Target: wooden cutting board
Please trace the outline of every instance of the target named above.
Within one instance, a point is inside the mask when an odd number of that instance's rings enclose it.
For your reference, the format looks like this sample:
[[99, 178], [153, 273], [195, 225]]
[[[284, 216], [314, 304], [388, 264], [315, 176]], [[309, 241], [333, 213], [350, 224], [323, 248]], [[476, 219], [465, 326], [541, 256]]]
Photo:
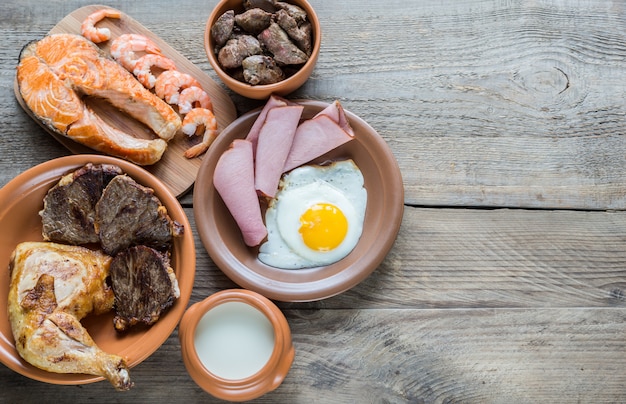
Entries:
[[[108, 27], [112, 34], [111, 39], [98, 45], [108, 54], [111, 41], [122, 34], [130, 33], [144, 35], [154, 41], [165, 55], [174, 61], [179, 71], [190, 74], [200, 82], [211, 98], [215, 115], [218, 122], [218, 130], [222, 130], [237, 118], [236, 108], [225, 90], [198, 67], [149, 30], [123, 12], [121, 19], [105, 19], [98, 23], [96, 27]], [[189, 138], [180, 132], [169, 142], [168, 147], [160, 161], [153, 165], [144, 167], [163, 182], [178, 198], [192, 187], [204, 155], [191, 159], [185, 158], [183, 154], [186, 149], [201, 140], [202, 135]], [[153, 132], [146, 126], [111, 106], [106, 101], [95, 99], [87, 99], [88, 103], [106, 122], [119, 129], [140, 138], [155, 138]], [[80, 27], [83, 20], [94, 11], [106, 7], [98, 5], [89, 5], [76, 10], [64, 18], [50, 30], [49, 34], [68, 33], [80, 34]], [[48, 132], [72, 152], [76, 154], [97, 153], [93, 150], [53, 132], [34, 117], [20, 95], [16, 79], [14, 87], [15, 96], [24, 110]]]

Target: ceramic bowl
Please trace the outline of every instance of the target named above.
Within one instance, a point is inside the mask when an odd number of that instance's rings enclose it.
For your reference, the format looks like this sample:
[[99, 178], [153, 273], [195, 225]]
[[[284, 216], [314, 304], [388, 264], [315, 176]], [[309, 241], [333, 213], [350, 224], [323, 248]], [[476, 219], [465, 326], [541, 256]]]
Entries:
[[[191, 306], [184, 315], [180, 323], [179, 332], [183, 361], [192, 379], [208, 393], [218, 398], [231, 401], [247, 401], [261, 396], [277, 388], [285, 378], [293, 362], [295, 354], [288, 323], [282, 312], [270, 300], [255, 292], [242, 289], [230, 289], [218, 292]], [[257, 357], [260, 350], [263, 354], [261, 358]]]
[[[213, 175], [217, 161], [234, 139], [244, 138], [259, 114], [260, 108], [242, 116], [226, 128], [214, 142], [204, 158], [198, 174], [194, 192], [194, 213], [200, 238], [210, 256], [219, 268], [238, 285], [257, 292], [274, 300], [285, 301], [310, 301], [324, 299], [346, 291], [361, 282], [378, 267], [394, 244], [402, 220], [404, 203], [404, 192], [401, 174], [397, 162], [384, 139], [368, 124], [350, 111], [346, 113], [356, 137], [349, 142], [313, 161], [319, 163], [329, 160], [351, 158], [360, 169], [364, 177], [364, 185], [367, 191], [367, 205], [362, 234], [356, 246], [347, 257], [331, 265], [307, 269], [291, 270], [280, 269], [263, 264], [257, 257], [258, 249], [247, 247], [244, 243], [238, 227], [213, 185]], [[304, 107], [302, 118], [309, 119], [330, 104], [316, 101], [296, 101]]]
[[207, 21], [204, 36], [204, 43], [206, 52], [210, 63], [218, 76], [226, 86], [235, 92], [245, 97], [253, 99], [267, 99], [272, 93], [283, 96], [288, 94], [294, 91], [300, 87], [307, 81], [315, 67], [319, 55], [321, 43], [321, 27], [317, 16], [312, 6], [305, 0], [290, 0], [286, 1], [302, 8], [307, 12], [308, 18], [312, 25], [313, 43], [313, 47], [312, 52], [308, 60], [296, 73], [285, 79], [277, 83], [264, 85], [252, 85], [236, 79], [230, 76], [221, 66], [218, 61], [215, 51], [215, 45], [210, 33], [211, 28], [217, 19], [225, 12], [229, 10], [235, 10], [236, 14], [243, 11], [243, 0], [221, 0], [213, 9]]
[[[41, 218], [38, 213], [43, 207], [43, 199], [48, 190], [65, 174], [73, 171], [89, 162], [96, 164], [115, 164], [140, 184], [152, 188], [172, 218], [184, 226], [184, 235], [174, 240], [171, 262], [179, 283], [180, 297], [152, 327], [133, 330], [122, 336], [113, 327], [113, 311], [97, 316], [88, 316], [81, 321], [97, 345], [103, 350], [126, 358], [130, 369], [142, 362], [161, 346], [177, 326], [187, 307], [194, 283], [196, 258], [193, 235], [186, 214], [176, 198], [161, 181], [144, 169], [121, 159], [98, 155], [75, 155], [51, 160], [36, 166], [18, 175], [0, 190], [0, 226], [3, 230], [0, 245], [0, 267], [3, 273], [0, 279], [0, 361], [9, 368], [29, 378], [48, 383], [65, 385], [84, 384], [104, 380], [101, 376], [51, 373], [37, 368], [24, 361], [16, 351], [6, 308], [10, 279], [7, 270], [11, 254], [17, 244], [26, 241], [43, 241]], [[131, 369], [131, 381], [134, 374]]]

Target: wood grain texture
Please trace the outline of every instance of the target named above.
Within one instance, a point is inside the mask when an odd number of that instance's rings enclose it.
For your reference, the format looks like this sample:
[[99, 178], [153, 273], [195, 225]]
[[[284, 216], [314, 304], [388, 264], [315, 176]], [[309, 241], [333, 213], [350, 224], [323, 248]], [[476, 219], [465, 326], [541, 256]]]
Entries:
[[[307, 303], [280, 303], [280, 307], [288, 309], [297, 308], [337, 310], [358, 307], [364, 309], [451, 309], [492, 308], [539, 309], [553, 307], [575, 308], [580, 307], [626, 309], [626, 250], [626, 214], [622, 212], [583, 212], [561, 211], [446, 209], [410, 208], [405, 210], [402, 226], [394, 246], [381, 265], [362, 283], [338, 296], [320, 301]], [[194, 293], [205, 296], [236, 285], [223, 276], [200, 245]], [[195, 233], [195, 221], [190, 218]]]
[[520, 206], [545, 208], [622, 209], [626, 206], [624, 120], [624, 60], [626, 53], [624, 3], [545, 1], [455, 1], [411, 3], [396, 0], [360, 7], [350, 2], [337, 2], [323, 7], [322, 29], [324, 34], [319, 64], [308, 90], [314, 96], [325, 98], [345, 98], [345, 107], [365, 117], [388, 141], [397, 154], [405, 179], [407, 203], [419, 205], [490, 206]]
[[[497, 309], [446, 310], [284, 310], [293, 332], [296, 355], [293, 366], [280, 388], [254, 401], [260, 403], [353, 403], [421, 403], [474, 402], [504, 403], [541, 402], [621, 402], [626, 378], [622, 372], [624, 359], [619, 353], [625, 350], [626, 318], [623, 311], [608, 309], [560, 309], [531, 310]], [[176, 331], [158, 351], [131, 371], [137, 387], [122, 395], [113, 393], [106, 383], [77, 386], [44, 385], [2, 370], [5, 384], [0, 396], [3, 402], [53, 402], [47, 398], [67, 399], [71, 397], [78, 402], [168, 402], [184, 397], [186, 402], [221, 402], [210, 397], [193, 383], [183, 368]]]
[[[336, 297], [311, 303], [279, 303], [292, 329], [297, 358], [286, 380], [277, 390], [255, 401], [261, 403], [589, 403], [626, 402], [626, 252], [626, 169], [625, 119], [626, 1], [504, 0], [385, 1], [379, 2], [312, 0], [323, 29], [321, 56], [310, 80], [290, 97], [327, 101], [340, 100], [345, 108], [363, 118], [387, 140], [400, 165], [405, 187], [405, 214], [396, 244], [380, 267], [358, 286]], [[88, 2], [76, 0], [28, 1], [0, 3], [0, 187], [30, 166], [69, 153], [22, 112], [12, 93], [17, 55], [25, 43], [45, 34], [65, 16]], [[158, 351], [131, 371], [137, 387], [118, 395], [105, 382], [81, 386], [53, 386], [31, 381], [0, 365], [0, 402], [67, 402], [171, 402], [184, 396], [186, 402], [217, 402], [195, 385], [184, 369], [176, 331]], [[136, 2], [118, 0], [106, 3], [127, 13], [215, 80], [202, 45], [203, 26], [216, 0], [202, 4], [191, 0]], [[236, 287], [215, 265], [196, 236], [197, 270], [191, 304], [219, 290]], [[263, 104], [226, 91], [241, 114]], [[181, 197], [194, 232], [192, 192]]]

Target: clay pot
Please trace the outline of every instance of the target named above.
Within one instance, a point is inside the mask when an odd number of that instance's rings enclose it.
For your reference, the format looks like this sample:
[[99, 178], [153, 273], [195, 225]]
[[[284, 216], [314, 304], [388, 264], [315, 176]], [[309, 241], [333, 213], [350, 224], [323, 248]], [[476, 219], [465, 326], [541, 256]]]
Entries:
[[221, 0], [212, 11], [207, 21], [204, 36], [204, 42], [205, 48], [209, 61], [216, 73], [225, 85], [233, 91], [245, 97], [255, 99], [267, 99], [273, 93], [279, 95], [284, 96], [294, 91], [303, 85], [308, 79], [313, 71], [320, 53], [321, 39], [321, 27], [317, 16], [311, 5], [305, 0], [288, 0], [288, 2], [300, 7], [307, 12], [307, 17], [312, 26], [313, 44], [312, 52], [307, 62], [293, 75], [277, 83], [264, 85], [252, 85], [236, 79], [232, 77], [220, 66], [215, 53], [215, 45], [210, 33], [211, 28], [217, 19], [225, 12], [229, 10], [235, 10], [236, 14], [243, 11], [243, 0]]
[[[261, 396], [277, 388], [285, 378], [292, 364], [295, 354], [288, 323], [279, 308], [268, 299], [255, 292], [242, 289], [230, 289], [216, 293], [193, 305], [186, 311], [180, 323], [179, 332], [183, 361], [192, 379], [203, 389], [214, 397], [231, 401], [247, 401]], [[205, 342], [206, 324], [201, 322], [206, 315], [214, 315], [212, 325], [219, 327], [220, 315], [215, 315], [217, 307], [225, 308], [227, 303], [238, 303], [246, 305], [268, 320], [273, 332], [274, 345], [269, 358], [259, 370], [239, 378], [230, 378], [224, 373], [215, 370], [220, 364], [206, 363], [208, 357], [201, 354], [201, 343]], [[265, 338], [268, 330], [260, 326], [253, 329], [247, 327], [250, 334], [246, 338]], [[237, 310], [229, 313], [228, 321], [236, 321]], [[247, 320], [243, 313], [251, 310], [243, 310], [241, 320]], [[235, 335], [230, 341], [224, 340], [227, 345], [236, 339]], [[248, 367], [248, 363], [241, 363], [242, 367]]]

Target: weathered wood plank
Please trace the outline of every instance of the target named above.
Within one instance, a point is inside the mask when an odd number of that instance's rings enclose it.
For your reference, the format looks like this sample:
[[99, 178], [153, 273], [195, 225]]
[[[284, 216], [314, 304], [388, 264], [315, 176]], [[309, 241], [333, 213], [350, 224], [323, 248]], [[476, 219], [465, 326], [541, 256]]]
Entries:
[[[289, 319], [298, 353], [292, 372], [277, 394], [266, 396], [267, 403], [279, 397], [292, 403], [313, 399], [348, 401], [374, 398], [370, 402], [461, 401], [500, 402], [501, 397], [535, 400], [559, 398], [559, 392], [576, 384], [582, 401], [599, 393], [599, 381], [594, 379], [598, 367], [619, 367], [626, 359], [623, 348], [626, 311], [623, 295], [623, 213], [440, 209], [408, 209], [404, 220], [417, 226], [402, 227], [396, 246], [381, 268], [356, 288], [332, 299], [306, 304], [278, 303]], [[176, 332], [158, 352], [134, 371], [140, 387], [124, 398], [139, 394], [146, 400], [161, 390], [171, 377], [181, 381], [180, 390], [199, 400], [205, 394], [188, 382], [181, 360]], [[191, 304], [219, 290], [235, 287], [214, 265], [197, 240], [198, 258], [196, 279]], [[15, 388], [4, 389], [5, 398], [24, 397], [39, 389], [62, 396], [72, 389], [30, 382], [2, 367], [0, 375], [4, 380], [19, 380]], [[599, 397], [619, 397], [622, 380], [617, 375], [606, 382]], [[105, 384], [75, 388], [82, 399], [97, 397], [111, 389]], [[192, 210], [186, 209], [194, 227]]]
[[626, 53], [624, 3], [599, 2], [450, 1], [420, 4], [392, 1], [360, 7], [348, 2], [337, 2], [322, 11], [324, 36], [319, 66], [307, 91], [318, 98], [344, 98], [346, 107], [365, 118], [387, 139], [398, 158], [405, 179], [407, 203], [421, 205], [504, 206], [623, 209], [626, 205], [625, 183], [624, 102], [624, 60]]
[[[369, 277], [351, 290], [330, 299], [304, 304], [279, 303], [282, 308], [301, 307], [327, 309], [350, 308], [376, 308], [391, 309], [414, 308], [479, 308], [626, 307], [626, 214], [622, 212], [596, 212], [517, 210], [427, 209], [406, 208], [402, 225], [394, 247], [380, 267]], [[198, 265], [194, 296], [206, 296], [221, 289], [236, 286], [216, 268], [201, 243], [196, 242]], [[195, 231], [193, 216], [188, 208], [191, 224]]]
[[[602, 309], [560, 309], [368, 310], [287, 310], [286, 315], [293, 333], [296, 356], [293, 366], [280, 388], [255, 401], [261, 403], [359, 402], [364, 403], [440, 403], [463, 402], [499, 403], [568, 402], [623, 402], [626, 374], [622, 371], [626, 353], [626, 310], [614, 308]], [[56, 398], [71, 397], [77, 402], [162, 402], [182, 397], [188, 402], [217, 402], [192, 383], [182, 364], [177, 336], [175, 332], [161, 349], [131, 371], [137, 386], [129, 392], [117, 393], [105, 382], [81, 386], [62, 386], [46, 385], [12, 374], [6, 367], [0, 367], [0, 377], [3, 381], [0, 397], [1, 402], [54, 402]]]
[[611, 306], [626, 307], [624, 292], [626, 285], [626, 253], [623, 248], [626, 241], [626, 215], [622, 212], [589, 212], [514, 210], [406, 209], [403, 225], [394, 248], [378, 270], [350, 294], [344, 296], [354, 298], [346, 303], [348, 308], [358, 306], [364, 301], [377, 305], [396, 307], [527, 307], [598, 307]]
[[[616, 374], [608, 380], [598, 377], [601, 370], [612, 369], [618, 373], [625, 356], [614, 352], [623, 352], [626, 312], [622, 309], [602, 309], [512, 310], [499, 309], [495, 310], [449, 310], [349, 311], [306, 312], [301, 318], [291, 320], [292, 328], [297, 331], [300, 326], [307, 330], [302, 339], [296, 338], [299, 364], [290, 375], [300, 382], [293, 397], [318, 395], [322, 401], [359, 402], [489, 402], [493, 403], [565, 401], [595, 402], [618, 401], [623, 394], [624, 376]], [[567, 397], [567, 391], [576, 391], [577, 397]], [[598, 336], [609, 330], [611, 335]], [[351, 349], [337, 349], [347, 346]]]

